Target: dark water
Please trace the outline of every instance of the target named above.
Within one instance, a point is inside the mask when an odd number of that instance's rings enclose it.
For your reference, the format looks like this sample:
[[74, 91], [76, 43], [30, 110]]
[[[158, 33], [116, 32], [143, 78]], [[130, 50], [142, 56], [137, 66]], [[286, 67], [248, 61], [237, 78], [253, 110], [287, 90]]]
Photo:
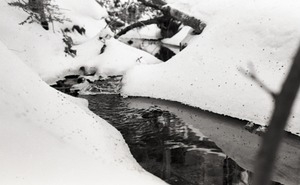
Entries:
[[[106, 120], [121, 132], [130, 149], [132, 154], [142, 167], [151, 173], [163, 179], [167, 182], [173, 185], [227, 185], [250, 184], [252, 174], [238, 165], [234, 160], [222, 152], [222, 149], [217, 146], [213, 141], [193, 128], [171, 111], [164, 109], [146, 101], [147, 106], [139, 106], [146, 103], [142, 99], [130, 98], [124, 99], [118, 95], [107, 95], [85, 96], [81, 96], [89, 101], [89, 108], [98, 115]], [[280, 184], [275, 182], [272, 184]]]
[[[94, 82], [90, 82], [88, 76], [70, 75], [54, 84], [53, 87], [63, 92], [74, 95], [81, 94], [100, 94], [95, 96], [81, 96], [89, 100], [90, 109], [116, 127], [122, 134], [128, 144], [133, 155], [136, 159], [145, 169], [163, 179], [171, 184], [177, 185], [202, 184], [232, 184], [236, 185], [241, 184], [251, 184], [253, 167], [255, 163], [255, 156], [260, 146], [261, 136], [260, 127], [254, 126], [249, 126], [247, 122], [207, 112], [175, 102], [148, 98], [123, 98], [119, 96], [120, 84], [123, 77], [119, 76], [104, 78], [100, 78]], [[300, 185], [300, 138], [290, 134], [286, 134], [282, 143], [280, 152], [278, 154], [276, 166], [274, 168], [273, 180], [283, 184]]]

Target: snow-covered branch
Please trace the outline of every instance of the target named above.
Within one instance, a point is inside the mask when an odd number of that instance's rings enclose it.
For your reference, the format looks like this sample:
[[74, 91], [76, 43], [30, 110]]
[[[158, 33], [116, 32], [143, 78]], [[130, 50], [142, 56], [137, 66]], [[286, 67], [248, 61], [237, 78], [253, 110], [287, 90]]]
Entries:
[[161, 11], [164, 15], [169, 16], [181, 22], [182, 22], [182, 24], [189, 26], [193, 28], [195, 33], [198, 34], [202, 33], [203, 30], [206, 26], [206, 24], [200, 20], [192, 16], [187, 15], [187, 14], [176, 9], [171, 7], [172, 6], [167, 5], [167, 3], [162, 0], [137, 0], [146, 6], [148, 6]]
[[158, 17], [151, 19], [150, 19], [143, 21], [139, 21], [132, 24], [126, 27], [119, 32], [115, 35], [115, 38], [119, 38], [120, 36], [125, 34], [129, 31], [135, 28], [137, 28], [152, 24], [156, 24], [160, 21], [164, 19], [166, 19], [166, 17], [164, 16], [160, 16], [162, 17]]
[[167, 3], [161, 0], [137, 0], [140, 2], [145, 6], [153, 8], [162, 12], [163, 16], [147, 20], [134, 23], [125, 28], [118, 33], [117, 33], [115, 37], [117, 38], [124, 34], [130, 30], [135, 28], [144, 26], [146, 25], [159, 23], [160, 20], [174, 19], [181, 22], [183, 24], [189, 26], [193, 28], [195, 34], [201, 34], [204, 29], [206, 26], [206, 24], [200, 20], [192, 16], [190, 16], [185, 13], [171, 7], [167, 5]]

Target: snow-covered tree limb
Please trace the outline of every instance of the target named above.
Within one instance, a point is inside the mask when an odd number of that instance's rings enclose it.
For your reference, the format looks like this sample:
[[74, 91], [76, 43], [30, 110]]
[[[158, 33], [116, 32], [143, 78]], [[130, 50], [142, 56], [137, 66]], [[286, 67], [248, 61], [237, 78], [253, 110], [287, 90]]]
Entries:
[[135, 28], [144, 26], [146, 25], [158, 23], [158, 21], [162, 19], [171, 18], [179, 21], [183, 24], [191, 27], [194, 29], [194, 33], [199, 34], [202, 32], [206, 25], [205, 23], [204, 23], [200, 20], [194, 17], [188, 15], [182, 12], [167, 5], [167, 3], [161, 0], [137, 0], [140, 2], [144, 5], [161, 11], [164, 16], [143, 21], [137, 22], [125, 28], [118, 33], [117, 33], [115, 37], [117, 38], [124, 34], [130, 30]]
[[162, 17], [158, 17], [156, 18], [150, 19], [143, 21], [139, 21], [128, 26], [123, 29], [115, 35], [115, 38], [121, 37], [120, 36], [125, 34], [129, 31], [135, 28], [146, 26], [146, 25], [157, 24], [160, 20], [165, 19], [165, 16], [160, 16]]
[[200, 20], [192, 16], [187, 15], [187, 14], [169, 6], [167, 3], [162, 0], [137, 0], [146, 6], [148, 6], [161, 11], [164, 15], [169, 16], [181, 22], [182, 22], [182, 24], [189, 26], [193, 28], [195, 33], [200, 34], [203, 30], [205, 27], [207, 25]]

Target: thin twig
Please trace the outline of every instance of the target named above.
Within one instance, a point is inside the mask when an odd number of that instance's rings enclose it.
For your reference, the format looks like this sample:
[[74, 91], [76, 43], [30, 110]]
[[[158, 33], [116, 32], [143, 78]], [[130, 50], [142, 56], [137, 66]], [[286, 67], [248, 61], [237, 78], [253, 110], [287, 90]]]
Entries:
[[277, 95], [277, 94], [270, 89], [263, 81], [258, 78], [255, 72], [254, 67], [253, 69], [249, 71], [244, 69], [245, 68], [239, 68], [238, 70], [245, 76], [249, 78], [262, 88], [264, 91], [271, 95], [273, 99], [276, 99]]

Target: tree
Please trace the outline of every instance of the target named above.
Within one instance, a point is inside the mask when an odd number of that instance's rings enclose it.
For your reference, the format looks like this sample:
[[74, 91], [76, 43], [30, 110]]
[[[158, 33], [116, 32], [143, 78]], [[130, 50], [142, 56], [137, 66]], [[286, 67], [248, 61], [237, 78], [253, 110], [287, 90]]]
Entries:
[[278, 150], [282, 139], [284, 134], [284, 129], [287, 124], [292, 108], [295, 99], [299, 89], [300, 83], [300, 46], [294, 59], [287, 77], [282, 86], [281, 92], [278, 94], [272, 93], [275, 101], [274, 110], [270, 122], [268, 129], [263, 139], [261, 147], [258, 153], [255, 167], [254, 172], [254, 185], [269, 185], [272, 174], [273, 168]]
[[46, 18], [45, 11], [45, 4], [44, 0], [29, 0], [28, 3], [29, 8], [34, 12], [38, 14], [40, 16], [40, 20], [41, 24], [42, 25], [44, 29], [48, 30], [49, 28], [49, 26]]
[[69, 21], [60, 11], [59, 7], [53, 3], [49, 0], [29, 0], [26, 2], [22, 0], [17, 0], [7, 3], [11, 6], [12, 6], [20, 8], [29, 15], [26, 19], [20, 23], [18, 24], [22, 25], [26, 23], [31, 23], [35, 22], [41, 24], [44, 29], [49, 30], [49, 22], [52, 23], [53, 30], [54, 32], [53, 22], [58, 22], [62, 23], [65, 21]]

